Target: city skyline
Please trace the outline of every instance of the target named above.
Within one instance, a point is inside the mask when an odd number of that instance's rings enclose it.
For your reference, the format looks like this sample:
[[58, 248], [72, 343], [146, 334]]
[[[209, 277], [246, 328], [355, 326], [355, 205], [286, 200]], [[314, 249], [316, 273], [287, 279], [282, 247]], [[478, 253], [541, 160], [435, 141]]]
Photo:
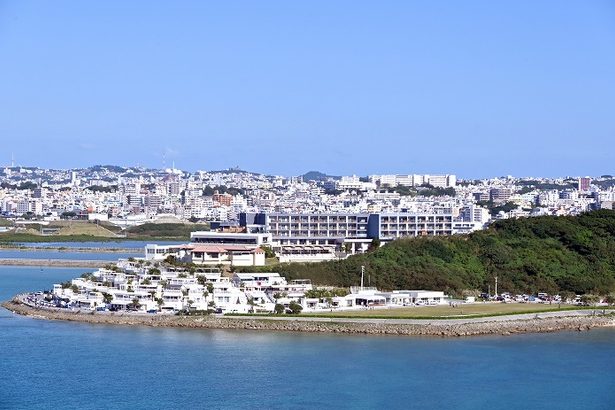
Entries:
[[615, 90], [615, 7], [604, 0], [565, 5], [558, 2], [495, 4], [481, 1], [442, 5], [393, 2], [377, 6], [364, 2], [321, 2], [319, 6], [281, 2], [214, 4], [187, 1], [178, 5], [149, 2], [146, 7], [118, 2], [64, 2], [49, 4], [25, 1], [1, 4], [0, 11], [3, 86], [0, 95], [0, 133], [4, 154], [14, 152], [18, 164], [48, 167], [82, 167], [98, 163], [138, 164], [156, 169], [174, 162], [182, 169], [224, 169], [235, 166], [271, 174], [292, 175], [314, 169], [337, 175], [405, 172], [433, 173], [451, 170], [470, 179], [495, 175], [606, 175], [614, 158], [615, 124], [612, 113]]
[[81, 167], [44, 167], [33, 164], [26, 165], [17, 163], [12, 157], [12, 161], [3, 164], [0, 160], [0, 169], [13, 168], [34, 169], [58, 171], [63, 171], [67, 172], [75, 170], [84, 170], [96, 167], [118, 167], [126, 169], [141, 169], [167, 172], [178, 171], [191, 174], [202, 172], [210, 173], [215, 172], [226, 172], [230, 171], [243, 172], [266, 176], [293, 177], [302, 177], [311, 173], [319, 173], [328, 178], [357, 177], [361, 178], [382, 175], [451, 175], [455, 176], [461, 180], [485, 180], [511, 177], [517, 179], [539, 178], [544, 179], [560, 179], [590, 177], [591, 178], [612, 177], [615, 173], [584, 174], [540, 175], [487, 175], [475, 178], [471, 177], [465, 177], [451, 170], [443, 170], [429, 173], [406, 170], [403, 172], [376, 172], [368, 174], [362, 174], [355, 172], [344, 174], [335, 175], [325, 170], [311, 169], [292, 174], [270, 173], [265, 172], [255, 169], [247, 169], [237, 166], [218, 169], [207, 169], [203, 168], [191, 169], [185, 169], [178, 166], [173, 162], [171, 166], [157, 167], [153, 166], [151, 167], [138, 164], [128, 164], [122, 165], [109, 163], [107, 164], [92, 164]]

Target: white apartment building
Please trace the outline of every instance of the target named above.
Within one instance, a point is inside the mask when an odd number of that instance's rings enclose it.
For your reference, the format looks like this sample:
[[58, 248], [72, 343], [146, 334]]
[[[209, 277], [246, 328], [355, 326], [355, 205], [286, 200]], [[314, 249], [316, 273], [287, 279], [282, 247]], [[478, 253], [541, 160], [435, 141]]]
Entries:
[[402, 186], [413, 187], [427, 184], [441, 188], [456, 187], [456, 175], [450, 174], [437, 175], [423, 174], [410, 174], [406, 175], [372, 175], [369, 177], [370, 181], [380, 186], [390, 186], [388, 187]]

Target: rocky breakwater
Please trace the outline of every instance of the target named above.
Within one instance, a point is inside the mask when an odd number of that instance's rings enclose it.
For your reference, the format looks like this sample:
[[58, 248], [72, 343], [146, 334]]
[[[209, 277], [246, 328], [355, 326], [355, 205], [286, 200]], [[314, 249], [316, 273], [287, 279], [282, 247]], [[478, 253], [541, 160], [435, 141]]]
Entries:
[[439, 320], [418, 321], [406, 320], [334, 319], [299, 317], [253, 317], [150, 315], [129, 313], [78, 311], [72, 311], [61, 309], [35, 307], [25, 304], [18, 297], [10, 301], [4, 302], [2, 306], [18, 314], [44, 319], [56, 320], [75, 321], [93, 324], [100, 324], [163, 327], [284, 331], [385, 335], [428, 336], [453, 337], [484, 335], [507, 335], [521, 333], [551, 332], [563, 330], [574, 330], [583, 331], [598, 327], [615, 326], [615, 318], [612, 314], [602, 315], [585, 315], [514, 319], [510, 317], [473, 319], [467, 319], [463, 321]]

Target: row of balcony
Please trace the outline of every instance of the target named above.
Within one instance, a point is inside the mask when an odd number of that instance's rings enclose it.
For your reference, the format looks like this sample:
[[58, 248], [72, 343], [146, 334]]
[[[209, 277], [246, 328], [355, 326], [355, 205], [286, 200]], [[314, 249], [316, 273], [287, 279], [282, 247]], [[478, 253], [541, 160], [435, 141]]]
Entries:
[[431, 223], [427, 224], [415, 224], [409, 225], [385, 224], [381, 225], [380, 229], [381, 231], [386, 230], [403, 230], [407, 231], [427, 229], [452, 229], [452, 224], [449, 223], [445, 224], [436, 224]]
[[277, 216], [269, 216], [269, 222], [272, 223], [276, 222], [285, 223], [307, 223], [311, 222], [334, 223], [363, 223], [367, 224], [368, 220], [368, 217], [344, 216], [324, 216], [303, 216], [299, 217]]
[[452, 230], [448, 229], [440, 229], [442, 230], [434, 229], [423, 229], [425, 230], [411, 231], [381, 231], [380, 236], [386, 238], [392, 238], [410, 236], [433, 235], [452, 235]]
[[302, 231], [295, 230], [291, 231], [287, 230], [272, 230], [271, 233], [274, 237], [279, 236], [301, 236], [312, 237], [316, 236], [325, 237], [331, 236], [350, 237], [362, 237], [366, 236], [366, 231], [340, 230], [319, 231], [307, 230], [300, 230]]
[[344, 223], [332, 224], [299, 224], [277, 223], [272, 223], [268, 226], [270, 230], [275, 229], [312, 229], [310, 230], [318, 229], [322, 230], [331, 229], [343, 229], [366, 230], [367, 228], [367, 224], [348, 224]]
[[452, 216], [445, 216], [447, 217], [439, 216], [425, 216], [403, 217], [392, 217], [388, 216], [386, 217], [381, 217], [380, 223], [387, 223], [391, 222], [398, 223], [406, 223], [410, 222], [414, 223], [419, 222], [448, 222], [452, 221]]

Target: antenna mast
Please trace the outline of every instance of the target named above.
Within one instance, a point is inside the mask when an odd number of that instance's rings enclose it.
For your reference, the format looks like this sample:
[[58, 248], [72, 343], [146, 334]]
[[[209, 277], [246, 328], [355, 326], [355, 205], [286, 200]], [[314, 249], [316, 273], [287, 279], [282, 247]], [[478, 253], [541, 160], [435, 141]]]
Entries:
[[365, 269], [363, 265], [361, 267], [361, 291], [363, 291], [364, 285], [364, 273]]

